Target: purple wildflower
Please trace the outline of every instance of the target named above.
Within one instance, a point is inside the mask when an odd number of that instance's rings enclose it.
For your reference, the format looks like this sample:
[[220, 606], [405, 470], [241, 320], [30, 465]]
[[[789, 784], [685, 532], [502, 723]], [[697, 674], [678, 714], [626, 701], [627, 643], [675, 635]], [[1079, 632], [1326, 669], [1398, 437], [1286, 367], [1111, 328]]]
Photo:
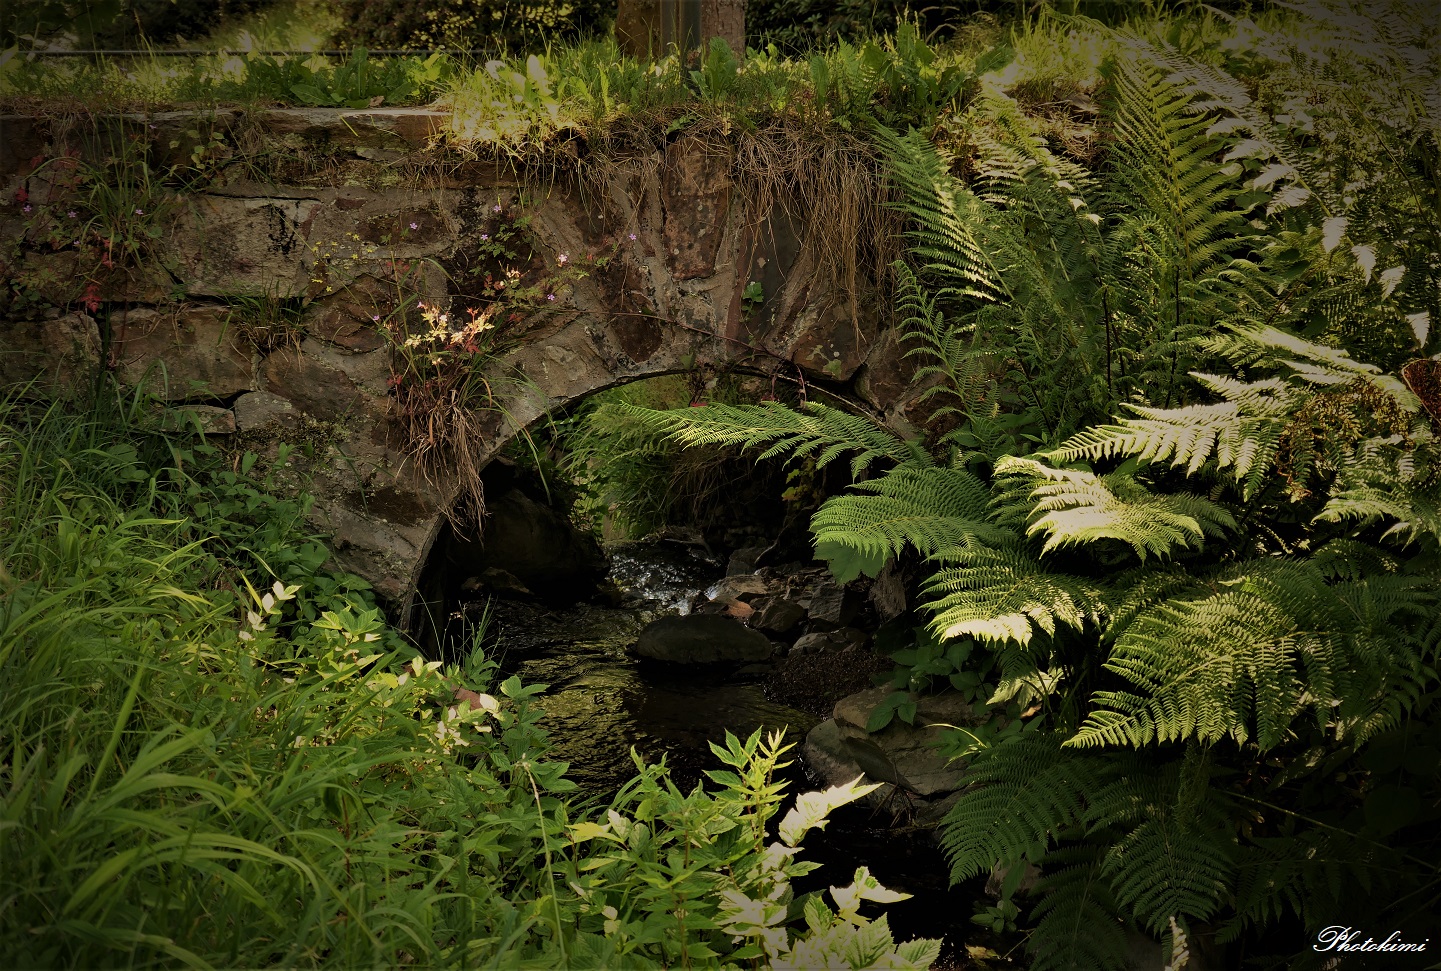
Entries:
[[144, 211], [137, 207], [134, 211], [134, 215], [143, 215]]
[[637, 241], [637, 235], [634, 233], [629, 233], [629, 240], [633, 241]]
[[484, 242], [489, 240], [489, 234], [480, 234], [480, 240]]
[[419, 228], [417, 222], [410, 222], [408, 227], [412, 230], [416, 230]]
[[77, 218], [77, 212], [73, 210], [67, 211], [67, 216], [72, 219]]
[[546, 299], [553, 302], [556, 298], [554, 294], [548, 294]]
[[28, 204], [23, 206], [22, 212], [26, 213], [30, 213], [32, 210], [32, 206]]

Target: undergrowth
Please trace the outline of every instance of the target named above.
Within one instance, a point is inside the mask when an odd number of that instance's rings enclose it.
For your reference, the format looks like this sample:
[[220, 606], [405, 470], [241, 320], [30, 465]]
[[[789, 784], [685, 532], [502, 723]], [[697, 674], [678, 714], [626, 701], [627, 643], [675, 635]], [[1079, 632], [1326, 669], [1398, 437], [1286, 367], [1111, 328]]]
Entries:
[[848, 886], [794, 899], [789, 881], [814, 867], [795, 859], [803, 834], [870, 787], [842, 787], [800, 796], [767, 837], [783, 801], [781, 736], [728, 739], [710, 790], [678, 791], [662, 766], [646, 766], [603, 807], [579, 803], [537, 725], [540, 687], [502, 681], [478, 650], [458, 669], [423, 659], [385, 623], [366, 583], [325, 569], [329, 551], [306, 527], [306, 500], [272, 497], [252, 455], [227, 455], [158, 421], [150, 400], [101, 384], [91, 404], [41, 407], [11, 397], [0, 405], [0, 774], [0, 955], [16, 967], [286, 967], [463, 966], [595, 968], [725, 966], [927, 968], [939, 942], [894, 943], [884, 920], [859, 914], [862, 902], [900, 899], [859, 869]]

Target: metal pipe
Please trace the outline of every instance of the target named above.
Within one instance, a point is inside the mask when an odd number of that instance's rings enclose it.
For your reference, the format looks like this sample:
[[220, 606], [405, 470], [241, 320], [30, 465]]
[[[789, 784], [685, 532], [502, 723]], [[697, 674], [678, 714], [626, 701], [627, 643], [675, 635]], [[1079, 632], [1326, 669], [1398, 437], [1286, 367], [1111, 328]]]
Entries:
[[[34, 50], [17, 52], [18, 56], [26, 58], [101, 57], [196, 57], [251, 54], [263, 56], [301, 56], [348, 57], [356, 50], [289, 51], [279, 50], [142, 50]], [[418, 49], [392, 49], [366, 50], [369, 56], [427, 56], [434, 53], [443, 53], [472, 56], [493, 56], [495, 52], [482, 50]]]

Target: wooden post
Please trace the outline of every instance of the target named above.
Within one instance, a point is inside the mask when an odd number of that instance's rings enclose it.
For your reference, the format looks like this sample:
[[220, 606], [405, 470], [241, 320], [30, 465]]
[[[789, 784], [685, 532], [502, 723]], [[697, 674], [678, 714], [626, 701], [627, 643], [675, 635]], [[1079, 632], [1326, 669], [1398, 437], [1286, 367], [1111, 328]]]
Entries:
[[623, 52], [641, 58], [662, 57], [674, 47], [684, 52], [706, 49], [712, 37], [722, 37], [738, 55], [744, 53], [745, 33], [744, 28], [745, 0], [618, 0], [616, 35]]

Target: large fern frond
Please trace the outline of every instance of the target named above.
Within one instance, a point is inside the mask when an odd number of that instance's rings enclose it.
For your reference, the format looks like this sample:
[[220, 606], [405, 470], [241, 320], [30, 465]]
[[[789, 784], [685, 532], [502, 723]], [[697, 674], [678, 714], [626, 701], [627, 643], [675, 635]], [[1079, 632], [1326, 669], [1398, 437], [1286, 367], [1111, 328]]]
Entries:
[[814, 457], [818, 467], [849, 454], [852, 476], [857, 476], [877, 460], [888, 460], [897, 464], [931, 465], [932, 461], [922, 447], [901, 438], [863, 417], [817, 403], [807, 404], [803, 413], [776, 401], [757, 405], [712, 404], [701, 407], [666, 410], [655, 410], [628, 404], [613, 405], [641, 425], [665, 434], [682, 445], [722, 445], [748, 449], [760, 449], [759, 460], [788, 455], [791, 461]]
[[1231, 808], [1225, 798], [1211, 783], [1211, 759], [1201, 746], [1189, 746], [1183, 757], [1157, 763], [1121, 758], [1121, 769], [1110, 774], [1101, 786], [1087, 793], [1086, 822], [1090, 835], [1107, 834], [1109, 844], [1102, 867], [1120, 909], [1154, 934], [1161, 935], [1178, 919], [1185, 923], [1212, 918], [1227, 900], [1235, 866], [1235, 836], [1230, 824]]
[[[1016, 542], [1016, 535], [989, 522], [987, 515], [990, 494], [986, 485], [965, 470], [949, 468], [921, 468], [902, 466], [875, 480], [855, 484], [856, 493], [829, 498], [814, 515], [811, 525], [818, 557], [833, 561], [857, 562], [857, 568], [873, 574], [890, 558], [909, 546], [925, 556], [956, 557], [983, 547]], [[856, 575], [848, 569], [837, 575], [840, 580], [852, 579]]]
[[1228, 399], [1222, 403], [1167, 409], [1132, 406], [1138, 416], [1081, 431], [1046, 456], [1056, 464], [1125, 456], [1185, 468], [1189, 476], [1213, 459], [1220, 470], [1229, 470], [1248, 498], [1264, 484], [1291, 415], [1300, 406], [1301, 396], [1281, 378], [1244, 383], [1220, 376], [1197, 374], [1192, 376]]
[[1129, 967], [1127, 926], [1117, 915], [1122, 909], [1112, 893], [1112, 882], [1102, 871], [1104, 859], [1101, 848], [1090, 843], [1061, 847], [1046, 856], [1046, 869], [1036, 888], [1039, 899], [1030, 912], [1036, 923], [1027, 941], [1033, 971], [1117, 971]]
[[1150, 63], [1167, 69], [1177, 88], [1193, 97], [1192, 110], [1209, 122], [1210, 118], [1203, 113], [1220, 109], [1230, 116], [1211, 126], [1209, 132], [1216, 134], [1244, 129], [1252, 143], [1235, 147], [1227, 157], [1255, 157], [1274, 160], [1285, 169], [1285, 178], [1295, 188], [1287, 202], [1293, 206], [1314, 198], [1323, 208], [1324, 215], [1334, 215], [1342, 210], [1343, 204], [1329, 177], [1309, 154], [1300, 149], [1291, 135], [1256, 106], [1246, 86], [1231, 75], [1182, 53], [1169, 45], [1153, 43], [1133, 31], [1119, 31], [1118, 35], [1126, 46]]
[[906, 232], [911, 242], [911, 251], [921, 266], [922, 272], [937, 282], [943, 295], [994, 301], [1005, 295], [1005, 288], [992, 259], [982, 231], [987, 221], [987, 206], [950, 174], [950, 162], [923, 133], [914, 130], [903, 136], [879, 125], [873, 130], [886, 155], [891, 176], [901, 190], [901, 201], [895, 205], [909, 220]]
[[1016, 549], [980, 549], [966, 556], [966, 565], [939, 570], [925, 588], [928, 609], [935, 614], [930, 627], [943, 638], [971, 636], [986, 642], [1029, 644], [1037, 628], [1052, 636], [1061, 624], [1080, 631], [1088, 622], [1097, 624], [1104, 611], [1106, 592], [1092, 581], [1049, 571], [1024, 552]]
[[1400, 407], [1409, 412], [1419, 412], [1420, 402], [1399, 378], [1384, 373], [1374, 365], [1352, 358], [1346, 350], [1306, 340], [1270, 325], [1238, 325], [1201, 342], [1206, 350], [1225, 356], [1239, 364], [1251, 364], [1263, 361], [1286, 366], [1302, 381], [1308, 384], [1326, 386], [1346, 384], [1362, 379], [1372, 383], [1395, 399]]
[[1109, 766], [1101, 759], [1064, 750], [1056, 736], [1043, 732], [1024, 732], [1004, 740], [974, 757], [967, 769], [967, 786], [943, 822], [940, 844], [950, 859], [952, 883], [989, 871], [998, 860], [1008, 864], [1040, 859], [1060, 832], [1079, 823], [1084, 813], [1086, 793], [1099, 788]]
[[1105, 667], [1133, 684], [1138, 691], [1097, 691], [1092, 700], [1097, 706], [1068, 745], [1142, 746], [1181, 740], [1245, 742], [1254, 739], [1264, 751], [1286, 739], [1296, 719], [1309, 709], [1318, 724], [1363, 737], [1390, 725], [1407, 706], [1406, 686], [1420, 675], [1421, 644], [1401, 633], [1432, 611], [1437, 585], [1404, 577], [1370, 577], [1363, 581], [1330, 585], [1314, 563], [1270, 559], [1241, 563], [1197, 584], [1190, 597], [1176, 596], [1140, 613], [1116, 641]]
[[1054, 468], [1034, 459], [1009, 457], [996, 465], [996, 475], [1021, 477], [1029, 483], [1032, 508], [1027, 536], [1045, 535], [1044, 551], [1111, 538], [1129, 545], [1144, 562], [1147, 555], [1165, 556], [1175, 547], [1199, 547], [1207, 536], [1222, 536], [1237, 524], [1228, 510], [1210, 500], [1185, 493], [1151, 493], [1128, 475], [1118, 474], [1103, 477], [1090, 472]]
[[1188, 278], [1196, 277], [1236, 244], [1240, 217], [1232, 201], [1237, 193], [1234, 173], [1213, 160], [1221, 145], [1210, 133], [1211, 119], [1193, 107], [1191, 95], [1183, 85], [1169, 80], [1153, 64], [1137, 57], [1124, 57], [1114, 72], [1114, 126], [1118, 144], [1113, 154], [1121, 168], [1117, 181], [1128, 195], [1164, 222], [1168, 237], [1176, 243]]

